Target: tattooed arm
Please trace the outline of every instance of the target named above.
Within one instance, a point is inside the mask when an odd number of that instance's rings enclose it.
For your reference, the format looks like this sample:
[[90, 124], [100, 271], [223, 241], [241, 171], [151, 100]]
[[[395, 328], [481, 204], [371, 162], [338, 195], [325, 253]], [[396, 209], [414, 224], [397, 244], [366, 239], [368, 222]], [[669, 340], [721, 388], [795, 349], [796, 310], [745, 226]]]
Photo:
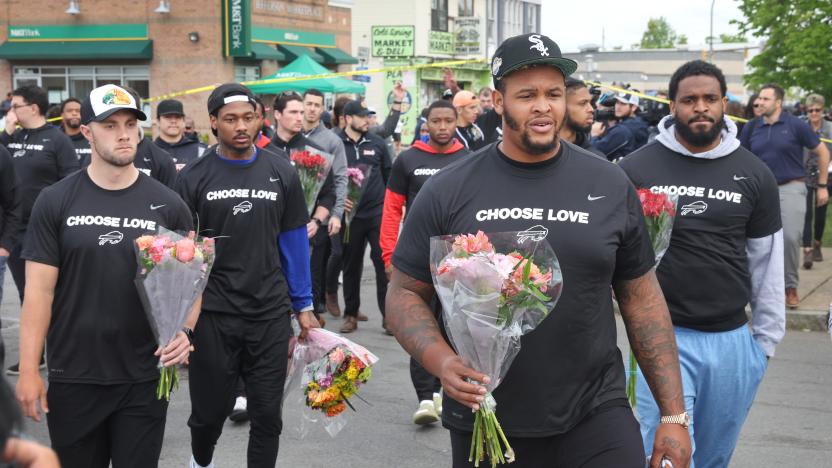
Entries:
[[[685, 411], [682, 381], [674, 331], [665, 300], [655, 275], [655, 270], [651, 269], [648, 273], [636, 279], [616, 282], [614, 287], [619, 306], [626, 328], [631, 347], [663, 416], [678, 415]], [[658, 467], [663, 457], [670, 459], [674, 467], [681, 468], [689, 466], [691, 451], [691, 444], [688, 431], [678, 424], [658, 424], [650, 467]]]
[[473, 409], [478, 409], [486, 391], [484, 387], [467, 382], [466, 379], [488, 384], [488, 377], [464, 365], [462, 360], [447, 343], [442, 336], [439, 326], [429, 305], [434, 293], [433, 286], [409, 276], [394, 267], [386, 299], [386, 316], [388, 325], [403, 348], [429, 372], [440, 378], [443, 389], [451, 398]]

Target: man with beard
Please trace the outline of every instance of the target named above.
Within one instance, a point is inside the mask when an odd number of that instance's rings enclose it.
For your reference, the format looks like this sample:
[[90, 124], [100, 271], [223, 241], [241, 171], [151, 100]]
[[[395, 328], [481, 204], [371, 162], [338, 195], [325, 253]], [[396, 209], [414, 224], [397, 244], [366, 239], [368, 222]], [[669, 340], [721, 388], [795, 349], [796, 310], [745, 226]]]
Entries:
[[[40, 422], [41, 410], [46, 413], [51, 443], [64, 467], [137, 467], [158, 467], [168, 403], [155, 397], [159, 376], [158, 365], [170, 366], [188, 362], [191, 345], [187, 330], [180, 331], [164, 349], [158, 347], [135, 286], [137, 263], [133, 245], [136, 238], [160, 227], [183, 231], [192, 230], [191, 214], [177, 194], [151, 178], [142, 176], [133, 164], [138, 140], [138, 120], [146, 118], [131, 95], [120, 86], [106, 85], [92, 90], [81, 106], [81, 130], [90, 143], [92, 152], [91, 165], [42, 190], [33, 209], [22, 256], [26, 260], [27, 282], [20, 327], [20, 377], [17, 384], [17, 398], [27, 416]], [[45, 338], [48, 345], [49, 385], [48, 392], [37, 369]], [[184, 325], [191, 330], [196, 323], [200, 308], [195, 304]], [[90, 274], [95, 274], [96, 287], [89, 288]]]
[[[780, 195], [779, 199], [783, 230], [785, 264], [784, 265], [786, 306], [796, 309], [800, 301], [797, 292], [799, 280], [800, 247], [802, 241], [806, 204], [807, 191], [805, 180], [807, 173], [804, 160], [804, 147], [816, 153], [819, 168], [829, 167], [830, 152], [807, 123], [782, 109], [784, 90], [777, 85], [769, 83], [761, 89], [755, 104], [761, 106], [755, 109], [763, 114], [751, 120], [744, 126], [740, 139], [742, 145], [760, 158], [773, 172], [778, 184]], [[818, 176], [816, 192], [816, 206], [823, 206], [828, 202], [827, 171], [821, 171]]]
[[560, 139], [574, 144], [588, 151], [605, 158], [605, 155], [589, 144], [589, 133], [592, 127], [594, 120], [594, 110], [592, 106], [592, 97], [583, 81], [570, 78], [566, 80], [566, 115], [564, 124], [561, 128], [559, 134]]
[[202, 232], [216, 238], [217, 255], [203, 296], [202, 315], [194, 334], [194, 346], [199, 349], [189, 364], [190, 394], [192, 410], [188, 423], [191, 430], [191, 468], [211, 467], [215, 446], [222, 432], [223, 425], [233, 408], [239, 379], [244, 380], [251, 422], [247, 458], [249, 467], [275, 467], [282, 424], [281, 405], [287, 365], [291, 315], [296, 317], [301, 328], [299, 338], [304, 339], [309, 329], [318, 325], [313, 313], [307, 232], [309, 217], [298, 175], [286, 158], [268, 149], [259, 149], [253, 144], [257, 133], [256, 103], [249, 89], [235, 83], [228, 83], [215, 88], [207, 100], [212, 131], [219, 143], [180, 173], [177, 183], [178, 191], [198, 220]]
[[368, 318], [360, 313], [360, 295], [364, 256], [368, 242], [375, 271], [377, 303], [383, 318], [382, 326], [386, 329], [385, 310], [384, 303], [387, 290], [387, 282], [379, 239], [385, 189], [391, 169], [391, 158], [386, 144], [378, 137], [368, 132], [369, 125], [368, 110], [362, 106], [359, 100], [347, 102], [343, 109], [347, 125], [339, 133], [344, 145], [349, 167], [369, 168], [369, 178], [365, 180], [361, 195], [355, 206], [347, 199], [344, 206], [347, 212], [355, 210], [349, 229], [349, 241], [344, 243], [343, 270], [343, 286], [345, 306], [344, 313], [344, 321], [340, 333], [350, 333], [356, 330], [358, 321], [364, 321]]
[[[48, 105], [48, 97], [46, 91], [36, 86], [23, 86], [12, 92], [12, 106], [5, 118], [5, 132], [0, 133], [0, 144], [5, 145], [11, 155], [16, 174], [18, 178], [21, 201], [20, 213], [21, 219], [21, 239], [25, 234], [32, 208], [42, 189], [64, 178], [79, 168], [79, 163], [71, 141], [61, 130], [47, 122], [45, 115]], [[21, 303], [23, 302], [25, 287], [25, 261], [21, 258], [22, 242], [18, 244], [10, 253], [7, 262], [19, 294]], [[16, 363], [7, 369], [8, 374], [16, 376], [19, 372], [19, 367]]]
[[179, 172], [187, 164], [201, 157], [205, 152], [207, 148], [203, 143], [185, 134], [185, 116], [182, 102], [172, 99], [161, 101], [157, 107], [157, 115], [159, 131], [159, 135], [153, 143], [169, 153]]
[[[407, 213], [421, 188], [428, 179], [448, 165], [459, 160], [470, 152], [454, 137], [454, 128], [457, 117], [455, 108], [446, 100], [439, 100], [429, 105], [426, 124], [429, 138], [426, 144], [420, 140], [398, 156], [393, 165], [386, 192], [380, 234], [380, 245], [387, 275], [392, 271], [391, 259], [398, 237], [403, 214]], [[411, 357], [410, 362], [410, 373], [412, 382], [418, 398], [419, 406], [413, 416], [413, 423], [420, 425], [428, 424], [438, 421], [441, 410], [440, 382]]]
[[[722, 71], [710, 63], [697, 60], [682, 65], [671, 78], [669, 92], [671, 114], [659, 122], [660, 136], [652, 143], [630, 155], [619, 164], [637, 186], [656, 192], [680, 195], [670, 245], [656, 271], [671, 314], [681, 361], [686, 409], [692, 416], [693, 459], [696, 466], [726, 468], [766, 367], [785, 331], [785, 312], [782, 282], [783, 242], [776, 181], [768, 168], [736, 139], [736, 125], [724, 115], [727, 87]], [[660, 414], [641, 371], [637, 378], [637, 406], [645, 448], [649, 452]], [[751, 330], [747, 325], [745, 305], [750, 302], [753, 316]]]
[[60, 106], [61, 122], [61, 127], [63, 131], [71, 140], [75, 150], [79, 162], [87, 161], [84, 165], [89, 164], [89, 160], [91, 152], [89, 143], [80, 130], [81, 123], [80, 118], [81, 101], [75, 98], [68, 98], [62, 102]]
[[[636, 190], [619, 168], [559, 140], [558, 132], [565, 117], [565, 78], [578, 67], [574, 61], [563, 58], [556, 43], [541, 34], [524, 34], [503, 41], [492, 59], [491, 70], [495, 85], [494, 106], [503, 117], [503, 141], [467, 157], [463, 163], [451, 165], [429, 179], [412, 206], [394, 254], [390, 294], [388, 300], [390, 326], [403, 347], [432, 374], [440, 378], [444, 392], [442, 422], [450, 429], [453, 468], [469, 467], [473, 414], [487, 398], [485, 384], [502, 376], [489, 376], [468, 367], [445, 340], [430, 305], [434, 292], [431, 276], [429, 239], [433, 236], [483, 232], [541, 231], [556, 254], [563, 277], [563, 289], [557, 306], [533, 332], [522, 337], [522, 346], [511, 367], [494, 392], [497, 417], [517, 456], [514, 464], [520, 467], [563, 466], [589, 466], [644, 467], [645, 460], [637, 423], [626, 399], [623, 360], [616, 344], [615, 319], [609, 285], [613, 285], [635, 355], [643, 367], [667, 423], [658, 428], [650, 467], [657, 467], [665, 456], [678, 468], [688, 467], [690, 447], [679, 366], [672, 325], [653, 269], [654, 257]], [[555, 215], [558, 211], [580, 215], [564, 218]]]

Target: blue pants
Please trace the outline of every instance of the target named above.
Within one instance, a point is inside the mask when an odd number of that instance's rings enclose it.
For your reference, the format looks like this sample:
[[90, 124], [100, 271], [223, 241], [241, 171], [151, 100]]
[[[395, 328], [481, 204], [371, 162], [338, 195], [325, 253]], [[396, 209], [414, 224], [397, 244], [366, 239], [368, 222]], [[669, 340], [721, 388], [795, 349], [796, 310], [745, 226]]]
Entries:
[[[674, 326], [680, 359], [686, 409], [692, 420], [689, 430], [691, 436], [693, 453], [691, 468], [715, 468], [728, 466], [739, 435], [767, 366], [767, 359], [762, 349], [754, 340], [747, 326], [742, 326], [734, 330], [725, 332], [703, 332]], [[637, 375], [637, 411], [641, 427], [641, 432], [646, 455], [652, 453], [656, 428], [661, 416], [640, 368]]]

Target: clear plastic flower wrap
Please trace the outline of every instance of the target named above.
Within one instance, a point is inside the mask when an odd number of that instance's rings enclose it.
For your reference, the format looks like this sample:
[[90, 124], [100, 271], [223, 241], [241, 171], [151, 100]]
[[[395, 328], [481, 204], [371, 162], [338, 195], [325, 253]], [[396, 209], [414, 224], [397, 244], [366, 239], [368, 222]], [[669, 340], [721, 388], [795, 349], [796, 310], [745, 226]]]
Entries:
[[290, 156], [290, 160], [295, 167], [300, 179], [306, 203], [308, 210], [311, 214], [316, 204], [317, 198], [331, 168], [334, 159], [333, 155], [316, 149], [307, 145], [303, 151], [293, 151]]
[[353, 205], [351, 210], [345, 214], [345, 224], [344, 243], [349, 243], [350, 235], [350, 224], [356, 214], [358, 206], [372, 172], [372, 166], [365, 164], [359, 164], [355, 166], [347, 168], [348, 185], [347, 186], [347, 198]]
[[563, 281], [559, 263], [546, 238], [548, 231], [542, 225], [527, 231], [450, 235], [431, 238], [430, 253], [433, 284], [441, 302], [445, 329], [453, 347], [468, 366], [489, 376], [486, 400], [476, 412], [469, 458], [476, 466], [487, 457], [492, 465], [514, 461], [514, 454], [495, 416], [496, 402], [491, 394], [501, 382], [520, 350], [522, 336], [534, 330], [552, 311], [562, 291]]
[[[320, 424], [331, 437], [335, 437], [348, 423], [348, 409], [356, 411], [350, 399], [354, 396], [361, 399], [358, 393], [359, 387], [370, 379], [373, 365], [378, 361], [378, 357], [363, 347], [333, 332], [320, 328], [310, 329], [304, 342], [292, 340], [283, 398], [284, 403], [291, 392], [299, 391], [298, 402], [303, 407], [301, 421], [297, 428], [299, 438], [305, 438], [313, 426]], [[292, 325], [297, 330], [296, 321]]]
[[[138, 293], [158, 345], [162, 347], [166, 346], [182, 328], [193, 305], [205, 288], [214, 259], [214, 240], [210, 238], [197, 238], [193, 231], [185, 235], [159, 227], [157, 233], [140, 237], [135, 240], [134, 245], [137, 257], [138, 269], [135, 281]], [[157, 398], [169, 400], [171, 391], [178, 388], [178, 375], [174, 366], [164, 367], [160, 364], [160, 380], [157, 390]]]

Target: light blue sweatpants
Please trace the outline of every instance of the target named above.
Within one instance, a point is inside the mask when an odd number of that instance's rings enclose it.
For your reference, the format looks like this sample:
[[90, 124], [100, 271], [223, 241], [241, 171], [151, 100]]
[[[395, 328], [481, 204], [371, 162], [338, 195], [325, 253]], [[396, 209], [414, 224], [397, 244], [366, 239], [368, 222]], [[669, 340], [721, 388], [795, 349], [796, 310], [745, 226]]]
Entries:
[[[674, 326], [679, 352], [686, 408], [692, 420], [689, 430], [692, 439], [693, 457], [691, 468], [720, 468], [728, 466], [739, 435], [767, 366], [767, 359], [762, 349], [754, 340], [746, 325], [728, 332], [703, 332]], [[637, 375], [637, 410], [646, 455], [652, 453], [656, 428], [661, 416], [640, 368]]]

